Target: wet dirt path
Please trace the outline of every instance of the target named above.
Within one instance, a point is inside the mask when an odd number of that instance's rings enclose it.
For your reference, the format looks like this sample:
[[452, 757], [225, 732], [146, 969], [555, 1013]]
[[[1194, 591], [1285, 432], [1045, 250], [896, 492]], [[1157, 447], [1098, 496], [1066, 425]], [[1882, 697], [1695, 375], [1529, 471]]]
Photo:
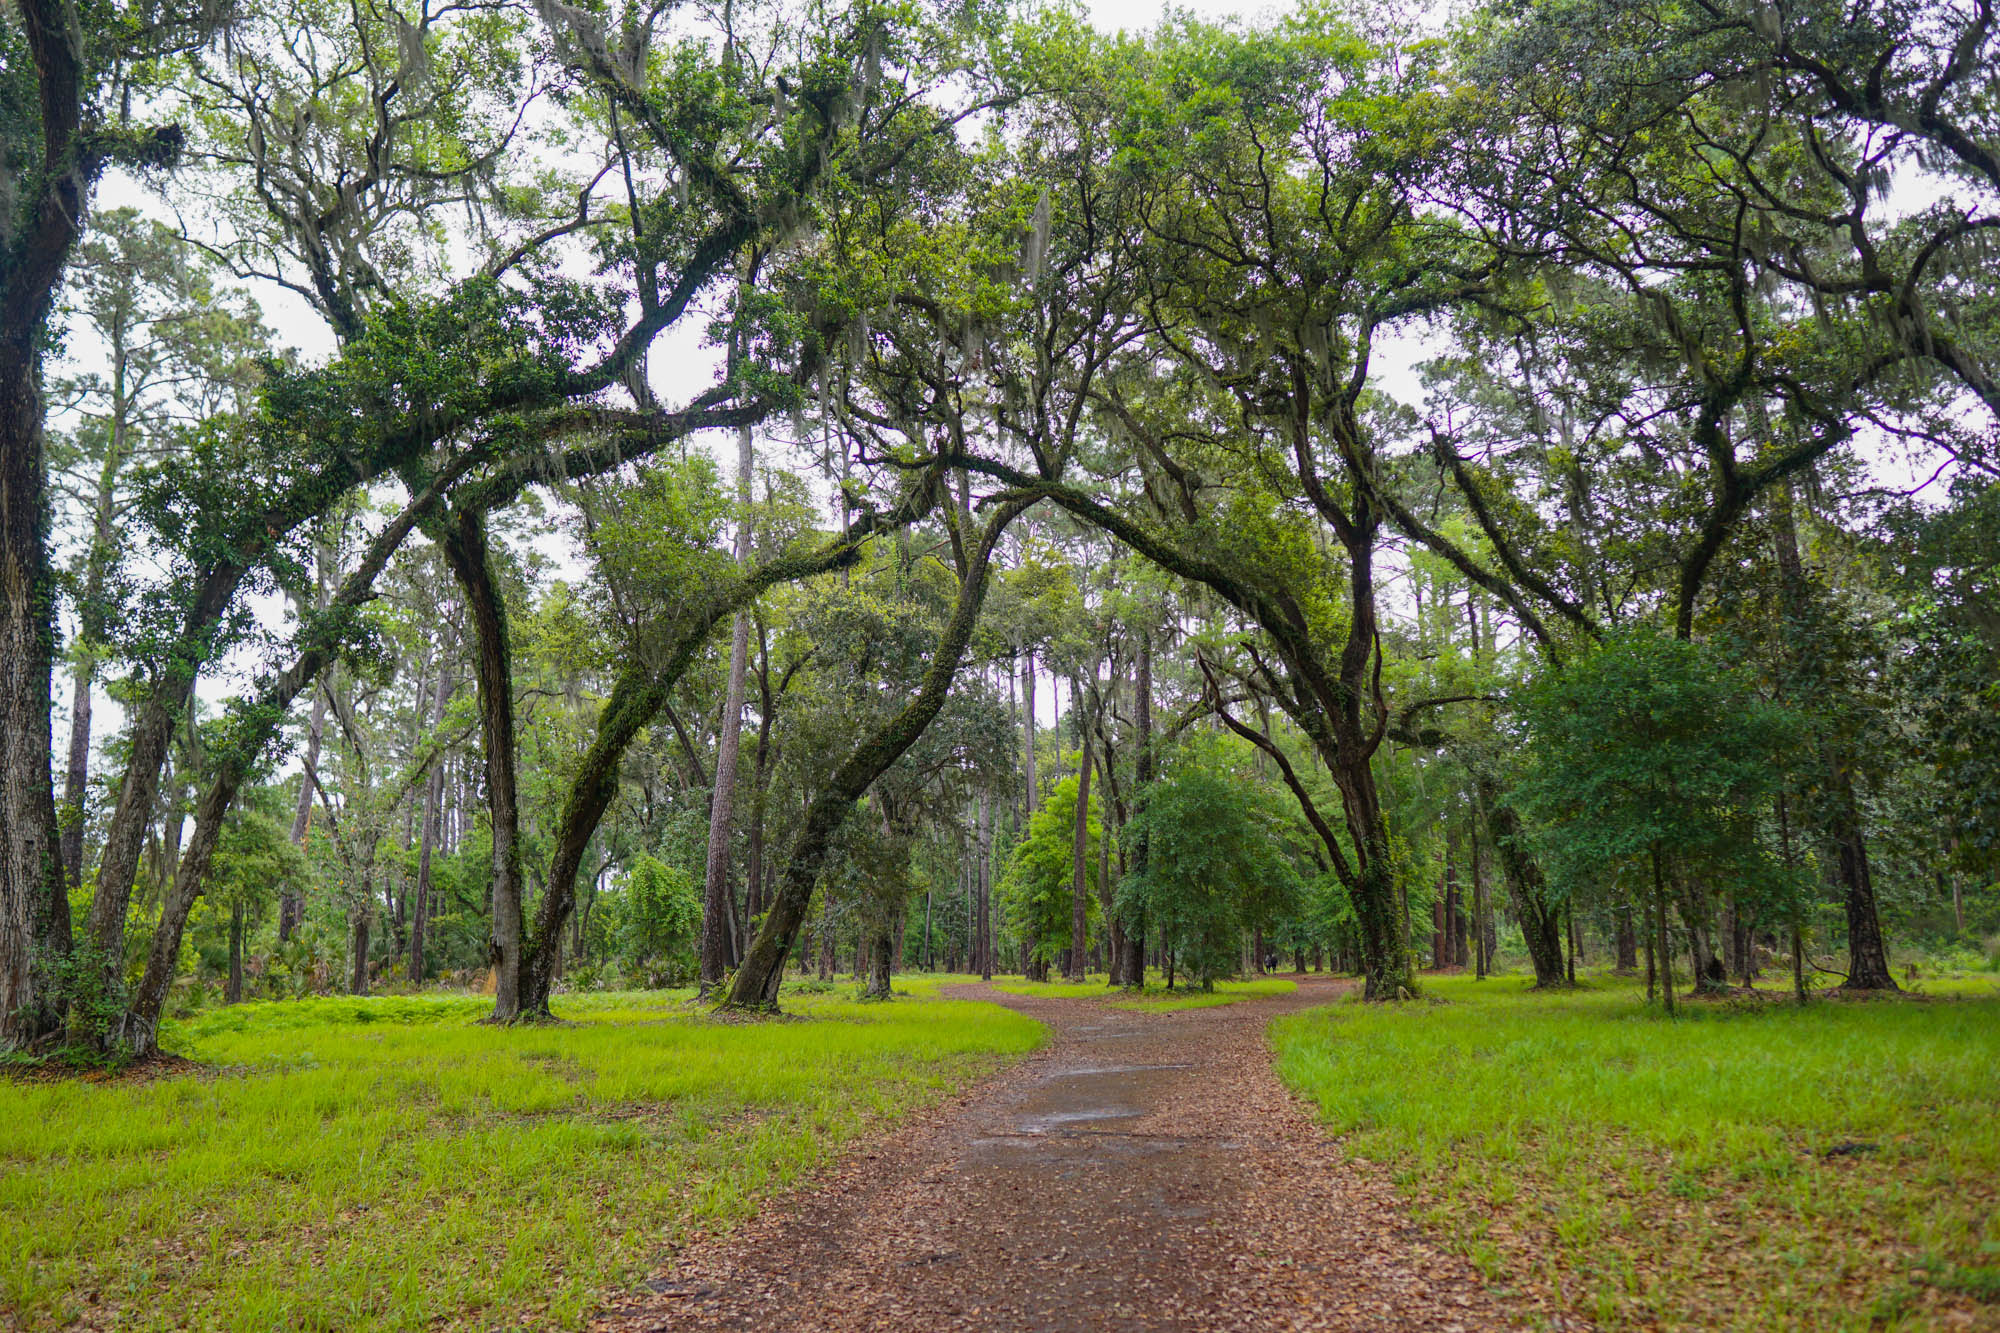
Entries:
[[633, 1300], [606, 1313], [598, 1327], [609, 1330], [1211, 1330], [1488, 1329], [1511, 1323], [1464, 1264], [1429, 1245], [1376, 1174], [1347, 1166], [1273, 1074], [1263, 1030], [1274, 1015], [1334, 999], [1339, 984], [1312, 978], [1294, 995], [1172, 1013], [1134, 1013], [1091, 1000], [1039, 1000], [964, 986], [958, 994], [994, 1000], [1043, 1021], [1054, 1034], [1047, 1048], [929, 1118], [858, 1150], [813, 1189], [780, 1201], [730, 1235], [686, 1249]]

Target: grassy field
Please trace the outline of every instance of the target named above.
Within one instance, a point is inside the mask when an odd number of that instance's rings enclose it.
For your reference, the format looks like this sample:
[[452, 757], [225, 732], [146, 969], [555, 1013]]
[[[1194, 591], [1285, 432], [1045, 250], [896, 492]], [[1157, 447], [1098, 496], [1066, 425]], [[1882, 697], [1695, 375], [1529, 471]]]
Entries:
[[2000, 1325], [2000, 999], [1816, 1000], [1805, 1010], [1775, 1002], [1691, 1003], [1671, 1022], [1646, 1006], [1632, 982], [1600, 977], [1570, 995], [1531, 995], [1522, 979], [1427, 978], [1428, 1003], [1394, 1006], [1337, 1005], [1278, 1021], [1271, 1032], [1282, 1077], [1318, 1103], [1328, 1126], [1359, 1156], [1385, 1163], [1421, 1218], [1471, 1257], [1495, 1286], [1521, 1288], [1546, 1307], [1582, 1314], [1602, 1327], [1898, 1329]]
[[1153, 973], [1143, 990], [1111, 988], [1103, 975], [1080, 982], [1031, 982], [1023, 980], [994, 980], [994, 989], [1013, 994], [1043, 998], [1086, 998], [1107, 1000], [1115, 1007], [1146, 1011], [1170, 1011], [1228, 1004], [1251, 997], [1293, 993], [1297, 983], [1287, 979], [1269, 978], [1246, 981], [1218, 981], [1211, 993], [1179, 985], [1171, 992], [1155, 979], [1161, 974]]
[[1039, 1025], [992, 1005], [930, 998], [862, 1005], [835, 993], [786, 996], [789, 1018], [755, 1023], [715, 1021], [688, 1011], [685, 992], [562, 997], [563, 1027], [499, 1030], [474, 1025], [491, 1003], [481, 998], [336, 999], [243, 1006], [209, 1013], [171, 1032], [168, 1045], [209, 1068], [146, 1081], [0, 1083], [0, 1326], [169, 1327], [336, 1329], [576, 1325], [604, 1294], [635, 1281], [670, 1242], [744, 1216], [757, 1200], [826, 1162], [844, 1144], [1041, 1042]]

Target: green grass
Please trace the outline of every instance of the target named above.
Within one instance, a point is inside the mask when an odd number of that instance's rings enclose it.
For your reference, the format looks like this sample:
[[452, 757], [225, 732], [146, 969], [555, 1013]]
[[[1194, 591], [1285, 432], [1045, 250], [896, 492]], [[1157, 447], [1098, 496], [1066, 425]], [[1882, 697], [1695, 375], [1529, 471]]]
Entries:
[[788, 1019], [727, 1023], [691, 1013], [685, 992], [570, 996], [557, 1001], [570, 1026], [493, 1030], [474, 1023], [491, 1005], [480, 997], [347, 999], [248, 1005], [209, 1013], [169, 1033], [169, 1047], [213, 1066], [208, 1072], [141, 1081], [0, 1082], [0, 1326], [45, 1328], [77, 1318], [128, 1328], [342, 1329], [577, 1324], [608, 1292], [630, 1284], [670, 1242], [745, 1217], [759, 1199], [826, 1163], [842, 1145], [1041, 1042], [1039, 1025], [993, 1005], [934, 998], [865, 1005], [831, 995], [787, 996]]
[[[1254, 997], [1293, 993], [1296, 989], [1295, 981], [1273, 978], [1244, 981], [1218, 981], [1213, 991], [1205, 992], [1182, 985], [1171, 991], [1152, 980], [1141, 990], [1110, 987], [1106, 976], [1100, 975], [1081, 982], [1032, 982], [1024, 980], [997, 980], [992, 983], [996, 990], [1036, 998], [1083, 998], [1108, 1000], [1114, 1007], [1145, 1011], [1167, 1011], [1211, 1007]], [[1156, 978], [1162, 974], [1155, 972], [1148, 975]]]
[[[1346, 1003], [1279, 1020], [1271, 1030], [1281, 1077], [1318, 1103], [1326, 1123], [1358, 1156], [1384, 1163], [1421, 1218], [1471, 1256], [1491, 1282], [1609, 1327], [1890, 1329], [1936, 1327], [1948, 1305], [1989, 1325], [2000, 1322], [2000, 1108], [2000, 1001], [1982, 1000], [1691, 1004], [1672, 1022], [1645, 1005], [1632, 983], [1599, 977], [1575, 994], [1531, 995], [1520, 980], [1427, 979], [1430, 1002], [1391, 1007]], [[1829, 1148], [1873, 1145], [1828, 1157]]]

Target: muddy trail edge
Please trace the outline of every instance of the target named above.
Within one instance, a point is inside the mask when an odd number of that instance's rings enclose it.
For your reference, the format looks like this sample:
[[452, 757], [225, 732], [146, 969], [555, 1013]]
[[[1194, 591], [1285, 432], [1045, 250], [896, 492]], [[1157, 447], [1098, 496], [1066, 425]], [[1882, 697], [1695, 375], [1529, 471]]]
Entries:
[[1312, 977], [1293, 994], [1179, 1012], [1137, 1012], [1093, 1000], [1031, 999], [973, 986], [951, 988], [958, 997], [988, 999], [1036, 1018], [1052, 1030], [1047, 1047], [941, 1112], [855, 1150], [826, 1181], [775, 1202], [749, 1223], [683, 1251], [636, 1296], [599, 1317], [599, 1330], [1104, 1330], [1466, 1330], [1508, 1327], [1514, 1322], [1465, 1264], [1428, 1243], [1379, 1176], [1348, 1164], [1276, 1078], [1264, 1032], [1273, 1016], [1335, 999], [1343, 984]]

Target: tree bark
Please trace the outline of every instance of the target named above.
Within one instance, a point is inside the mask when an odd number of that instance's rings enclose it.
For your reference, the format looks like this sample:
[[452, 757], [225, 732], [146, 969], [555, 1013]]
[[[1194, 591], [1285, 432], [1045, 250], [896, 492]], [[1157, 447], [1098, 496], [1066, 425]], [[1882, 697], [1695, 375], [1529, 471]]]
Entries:
[[244, 909], [242, 903], [232, 903], [230, 910], [228, 945], [228, 977], [225, 993], [225, 1002], [231, 1004], [241, 1003], [243, 996], [243, 967], [242, 950], [244, 931]]
[[1526, 846], [1525, 833], [1514, 810], [1500, 801], [1496, 784], [1489, 778], [1479, 779], [1481, 804], [1487, 816], [1491, 844], [1497, 853], [1504, 882], [1527, 945], [1536, 976], [1536, 988], [1558, 987], [1565, 984], [1560, 905], [1550, 902], [1540, 867]]
[[[1082, 746], [1073, 840], [1073, 867], [1071, 930], [1071, 945], [1065, 968], [1065, 980], [1081, 983], [1086, 976], [1088, 809], [1093, 766], [1090, 727], [1080, 724]], [[1073, 698], [1080, 701], [1082, 697], [1081, 689], [1073, 688]], [[1077, 709], [1081, 724], [1081, 707]]]
[[1022, 685], [1024, 708], [1024, 824], [1035, 813], [1037, 806], [1036, 752], [1036, 736], [1037, 728], [1035, 683], [1036, 679], [1034, 651], [1031, 646], [1025, 653]]
[[[11, 226], [0, 243], [0, 1050], [32, 1041], [60, 1026], [49, 968], [70, 951], [70, 922], [51, 764], [56, 589], [48, 551], [48, 497], [41, 354], [57, 287], [82, 230], [91, 188], [103, 164], [105, 149], [93, 139], [80, 142], [85, 82], [76, 10], [44, 0], [28, 0], [15, 6], [25, 53], [38, 93], [39, 128], [40, 160], [15, 163], [16, 179], [35, 193], [10, 202]], [[33, 117], [22, 105], [13, 114]]]
[[[372, 904], [355, 907], [352, 915], [350, 995], [365, 996], [369, 993], [369, 955]], [[363, 889], [365, 896], [372, 897], [371, 887], [364, 882]]]
[[734, 806], [747, 666], [749, 617], [741, 611], [734, 617], [723, 718], [719, 730], [707, 849], [699, 985], [700, 997], [704, 999], [719, 985], [728, 967], [727, 919], [730, 913]]
[[1630, 906], [1619, 906], [1614, 912], [1616, 927], [1616, 971], [1623, 976], [1636, 973], [1638, 965], [1638, 941], [1632, 918], [1632, 912]]
[[[411, 984], [422, 985], [426, 971], [426, 938], [432, 892], [432, 862], [438, 838], [444, 791], [444, 760], [441, 754], [434, 759], [426, 782], [416, 879], [410, 910], [408, 970]], [[447, 644], [440, 640], [438, 673], [430, 712], [433, 731], [441, 725], [452, 687]]]
[[1848, 927], [1849, 970], [1843, 990], [1899, 990], [1888, 963], [1885, 939], [1882, 934], [1863, 827], [1849, 767], [1843, 761], [1843, 755], [1831, 759], [1829, 835], [1834, 845], [1834, 870], [1843, 894]]
[[978, 903], [979, 969], [983, 980], [991, 980], [995, 970], [995, 935], [992, 898], [992, 850], [995, 822], [995, 807], [991, 796], [982, 791], [979, 803], [977, 856], [975, 864]]
[[[699, 983], [699, 997], [706, 1000], [727, 971], [726, 944], [721, 927], [733, 904], [731, 882], [735, 796], [749, 648], [749, 616], [738, 610], [733, 622], [724, 711], [719, 731], [707, 853]], [[739, 569], [746, 567], [750, 556], [752, 484], [754, 449], [752, 428], [746, 423], [738, 430], [738, 519], [734, 553]]]
[[[495, 581], [495, 569], [483, 515], [461, 509], [440, 525], [441, 549], [466, 598], [466, 607], [474, 633], [475, 675], [481, 720], [482, 749], [492, 841], [489, 962], [494, 974], [495, 1004], [488, 1021], [504, 1023], [543, 1015], [521, 1011], [524, 908], [512, 687], [511, 643], [505, 601]], [[553, 974], [553, 951], [549, 950], [548, 971]]]
[[1676, 1004], [1671, 947], [1668, 929], [1667, 900], [1668, 895], [1663, 875], [1661, 850], [1656, 846], [1651, 851], [1655, 940], [1653, 951], [1657, 958], [1661, 994], [1666, 1012], [1671, 1015], [1675, 1012]]
[[[1135, 789], [1132, 798], [1135, 811], [1143, 806], [1155, 777], [1152, 705], [1153, 684], [1151, 632], [1148, 626], [1139, 631], [1135, 678], [1134, 721], [1136, 736], [1133, 768]], [[1143, 987], [1145, 983], [1145, 919], [1142, 911], [1128, 926], [1130, 943], [1124, 985]], [[1131, 854], [1131, 871], [1143, 874], [1148, 854], [1146, 840], [1142, 837], [1136, 841]]]
[[[1867, 853], [1864, 830], [1854, 788], [1852, 756], [1835, 741], [1823, 745], [1822, 764], [1827, 773], [1824, 803], [1826, 836], [1831, 845], [1834, 876], [1843, 892], [1848, 923], [1849, 971], [1843, 990], [1898, 990], [1888, 963]], [[1786, 599], [1797, 613], [1813, 595], [1800, 558], [1792, 484], [1788, 476], [1777, 489], [1772, 506], [1775, 552]]]

